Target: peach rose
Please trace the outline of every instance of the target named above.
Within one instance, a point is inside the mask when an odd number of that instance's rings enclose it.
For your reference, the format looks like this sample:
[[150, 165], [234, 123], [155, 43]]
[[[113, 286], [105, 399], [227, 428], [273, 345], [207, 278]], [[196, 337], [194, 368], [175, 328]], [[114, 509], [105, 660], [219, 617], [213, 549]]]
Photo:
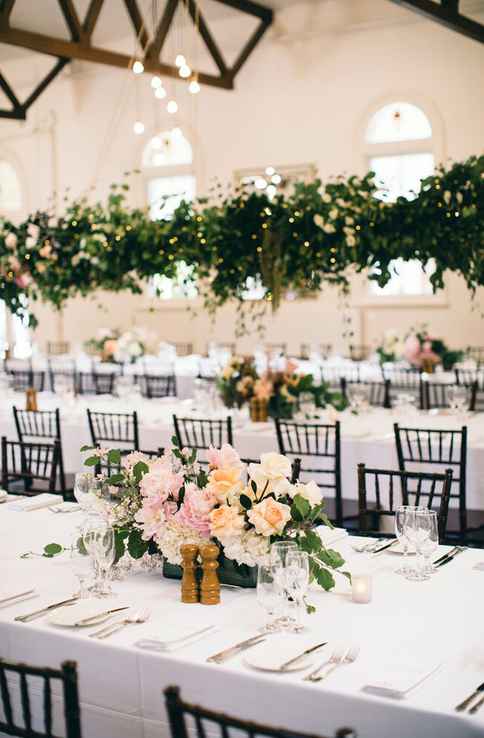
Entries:
[[106, 341], [105, 341], [104, 345], [103, 350], [106, 355], [112, 355], [116, 353], [117, 351], [118, 346], [118, 342], [114, 339], [110, 339]]
[[280, 503], [270, 497], [255, 505], [248, 513], [248, 518], [258, 534], [268, 537], [277, 534], [281, 535], [291, 516], [290, 509], [287, 505]]
[[229, 494], [241, 490], [243, 486], [240, 479], [241, 469], [237, 466], [233, 466], [213, 470], [209, 475], [209, 482], [207, 488], [214, 497], [221, 503], [225, 502]]
[[223, 504], [222, 506], [211, 511], [209, 515], [210, 523], [210, 534], [220, 540], [235, 537], [241, 534], [244, 527], [244, 517], [238, 513], [237, 509]]

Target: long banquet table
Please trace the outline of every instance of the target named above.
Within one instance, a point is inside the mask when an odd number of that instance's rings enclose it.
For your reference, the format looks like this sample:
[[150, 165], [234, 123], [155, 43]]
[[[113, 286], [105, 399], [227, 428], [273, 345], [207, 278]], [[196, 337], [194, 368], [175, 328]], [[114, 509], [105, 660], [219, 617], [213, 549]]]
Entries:
[[[444, 411], [440, 413], [426, 412], [374, 409], [357, 417], [349, 411], [340, 414], [342, 442], [342, 486], [344, 499], [357, 499], [356, 468], [360, 462], [380, 468], [396, 468], [397, 464], [392, 423], [399, 422], [402, 426], [445, 429], [460, 428], [464, 424], [468, 426], [467, 509], [484, 510], [484, 413], [474, 413], [465, 418], [453, 416]], [[177, 400], [177, 398], [121, 400], [107, 396], [78, 398], [76, 403], [61, 407], [63, 453], [66, 473], [81, 471], [83, 462], [79, 447], [90, 442], [86, 408], [108, 412], [131, 412], [137, 410], [140, 428], [140, 448], [155, 449], [169, 446], [173, 431], [172, 417], [174, 413], [183, 416], [194, 415], [191, 400]], [[243, 458], [258, 458], [261, 452], [278, 450], [274, 423], [254, 423], [233, 417], [234, 444]], [[12, 405], [24, 407], [24, 396], [20, 394], [5, 399], [0, 406], [0, 432], [12, 439], [17, 437], [13, 420]], [[40, 409], [51, 409], [61, 404], [54, 394], [42, 393], [38, 395]], [[322, 422], [334, 422], [334, 414], [330, 413], [322, 416]], [[228, 411], [222, 410], [213, 417], [225, 417]], [[204, 418], [208, 413], [200, 413]]]
[[[310, 592], [310, 599], [317, 608], [316, 614], [306, 617], [306, 631], [298, 635], [269, 635], [277, 649], [278, 639], [295, 639], [298, 650], [321, 641], [330, 641], [314, 664], [327, 658], [335, 640], [360, 644], [360, 657], [317, 685], [301, 681], [304, 673], [270, 674], [250, 670], [241, 655], [221, 665], [206, 664], [207, 656], [254, 634], [264, 621], [254, 591], [223, 590], [221, 606], [185, 605], [179, 602], [179, 583], [161, 579], [160, 569], [132, 571], [125, 580], [112, 584], [117, 594], [116, 603], [151, 609], [151, 619], [144, 624], [129, 627], [105, 641], [89, 639], [85, 629], [63, 629], [50, 624], [46, 618], [26, 624], [13, 622], [15, 616], [71, 595], [76, 585], [67, 553], [53, 559], [19, 557], [27, 549], [38, 553], [47, 542], [70, 544], [83, 513], [56, 514], [46, 509], [28, 512], [14, 511], [8, 502], [0, 506], [0, 592], [35, 587], [38, 597], [0, 609], [0, 657], [54, 667], [67, 658], [78, 662], [83, 731], [84, 738], [169, 738], [161, 690], [170, 684], [180, 685], [184, 698], [249, 719], [327, 736], [343, 725], [356, 728], [359, 738], [433, 738], [476, 738], [484, 735], [484, 710], [474, 716], [456, 713], [453, 707], [484, 680], [484, 571], [473, 568], [484, 559], [484, 551], [468, 550], [425, 582], [407, 582], [393, 572], [400, 560], [398, 556], [386, 553], [374, 558], [352, 552], [349, 536], [333, 544], [346, 557], [350, 569], [365, 567], [373, 571], [373, 601], [367, 605], [352, 604], [345, 579], [340, 578], [334, 593]], [[439, 666], [435, 673], [399, 701], [362, 692], [364, 686], [384, 678], [388, 668], [405, 668], [416, 664]], [[215, 624], [219, 627], [194, 644], [169, 653], [155, 653], [135, 648], [134, 643], [143, 637], [173, 637], [185, 627], [196, 629]]]

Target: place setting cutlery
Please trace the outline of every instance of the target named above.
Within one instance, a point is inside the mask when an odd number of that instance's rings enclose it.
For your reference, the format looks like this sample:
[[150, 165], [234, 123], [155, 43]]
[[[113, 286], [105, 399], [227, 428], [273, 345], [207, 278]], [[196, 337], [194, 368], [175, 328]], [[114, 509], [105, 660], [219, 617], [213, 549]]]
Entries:
[[439, 568], [455, 559], [458, 555], [466, 551], [466, 547], [462, 547], [456, 546], [449, 552], [443, 555], [438, 558], [432, 563], [432, 567], [435, 569]]
[[262, 633], [247, 639], [217, 653], [212, 655], [205, 660], [209, 663], [215, 663], [219, 664], [224, 662], [244, 651], [266, 640], [266, 634]]
[[67, 611], [55, 612], [49, 620], [51, 625], [68, 628], [87, 628], [93, 626], [99, 625], [110, 619], [115, 614], [130, 609], [130, 605], [119, 606], [115, 607], [111, 606], [99, 611], [86, 612], [85, 606], [88, 601], [84, 600], [79, 602], [78, 607], [70, 608]]
[[17, 616], [13, 619], [17, 622], [27, 623], [39, 618], [57, 609], [70, 606], [79, 601], [78, 595], [53, 603], [35, 611]]
[[33, 597], [37, 596], [36, 589], [30, 589], [24, 591], [8, 595], [4, 597], [0, 597], [0, 609], [16, 604], [23, 601], [25, 599], [29, 599]]
[[304, 681], [309, 681], [314, 683], [319, 682], [326, 678], [334, 671], [341, 666], [353, 663], [358, 657], [360, 649], [356, 644], [352, 646], [337, 646], [333, 651], [329, 659], [324, 662], [316, 669], [303, 678]]
[[367, 553], [374, 554], [384, 550], [395, 544], [398, 540], [394, 538], [388, 539], [384, 539], [380, 538], [373, 541], [361, 543], [352, 542], [351, 545], [353, 549], [356, 553]]
[[[468, 714], [476, 714], [479, 710], [484, 704], [484, 681], [465, 699], [455, 707], [455, 711], [459, 712], [468, 711]], [[477, 699], [476, 703], [473, 701]]]
[[128, 625], [145, 623], [150, 618], [150, 611], [146, 609], [133, 612], [130, 616], [129, 614], [121, 620], [110, 624], [97, 631], [89, 634], [89, 637], [97, 639], [104, 639], [118, 632]]
[[322, 648], [327, 645], [327, 640], [308, 647], [285, 660], [281, 660], [280, 649], [271, 647], [270, 652], [268, 648], [258, 649], [245, 657], [244, 662], [246, 665], [256, 670], [282, 674], [304, 670], [312, 666], [312, 662], [308, 662], [308, 657]]

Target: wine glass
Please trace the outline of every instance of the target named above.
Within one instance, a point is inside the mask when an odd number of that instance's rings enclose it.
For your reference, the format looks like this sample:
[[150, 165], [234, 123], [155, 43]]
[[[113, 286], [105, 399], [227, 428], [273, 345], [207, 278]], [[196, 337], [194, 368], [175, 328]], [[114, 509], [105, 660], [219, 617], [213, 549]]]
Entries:
[[363, 385], [354, 384], [354, 385], [349, 384], [347, 387], [347, 393], [351, 410], [357, 414], [369, 410], [369, 389]]
[[409, 545], [408, 530], [415, 526], [415, 513], [418, 508], [417, 506], [401, 505], [395, 510], [395, 531], [396, 535], [403, 547], [403, 561], [401, 566], [397, 569], [395, 573], [405, 576], [409, 573], [410, 569], [407, 558]]
[[467, 387], [458, 385], [452, 385], [447, 388], [447, 397], [451, 411], [457, 416], [464, 413], [468, 406], [468, 391]]
[[280, 630], [280, 624], [276, 618], [281, 611], [282, 599], [282, 592], [278, 585], [277, 576], [277, 566], [268, 566], [262, 565], [258, 567], [257, 586], [257, 599], [258, 603], [267, 614], [268, 621], [261, 631], [266, 632], [274, 632]]
[[288, 554], [291, 551], [298, 551], [297, 542], [285, 540], [286, 541], [277, 541], [272, 544], [270, 552], [271, 561], [272, 565], [277, 566], [285, 567]]
[[112, 567], [114, 563], [116, 554], [114, 529], [101, 519], [95, 519], [87, 524], [84, 530], [83, 541], [86, 550], [93, 560], [96, 568], [96, 580], [93, 589], [97, 597], [104, 597], [113, 595], [109, 580]]
[[304, 600], [309, 584], [309, 558], [306, 552], [297, 549], [295, 550], [290, 550], [287, 555], [285, 571], [285, 582], [286, 592], [289, 598], [289, 611], [294, 613], [293, 617], [289, 616], [288, 629], [297, 632], [303, 629], [302, 620], [302, 615], [304, 608]]
[[419, 568], [406, 574], [407, 578], [413, 581], [423, 581], [430, 578], [431, 566], [428, 559], [438, 546], [439, 538], [437, 512], [424, 509], [418, 509], [415, 512], [414, 528], [409, 528], [407, 535], [415, 546], [416, 551], [419, 556]]
[[84, 599], [90, 596], [89, 588], [94, 576], [93, 561], [86, 551], [81, 532], [77, 531], [72, 541], [70, 552], [70, 565], [73, 573], [79, 582], [79, 590], [78, 595], [80, 599]]

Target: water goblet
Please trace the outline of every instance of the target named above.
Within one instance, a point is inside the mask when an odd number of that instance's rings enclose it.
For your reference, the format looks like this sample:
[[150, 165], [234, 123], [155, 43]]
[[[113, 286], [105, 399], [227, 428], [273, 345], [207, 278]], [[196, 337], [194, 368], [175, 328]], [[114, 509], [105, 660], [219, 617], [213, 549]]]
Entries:
[[438, 547], [439, 537], [437, 512], [425, 509], [419, 509], [415, 511], [414, 527], [409, 529], [407, 534], [409, 538], [415, 546], [416, 552], [419, 557], [417, 569], [408, 573], [405, 578], [415, 581], [424, 581], [429, 579], [431, 574], [432, 568], [429, 561], [432, 554]]
[[82, 532], [77, 531], [72, 541], [70, 552], [70, 565], [72, 571], [79, 583], [79, 590], [78, 595], [79, 599], [84, 599], [90, 596], [90, 589], [94, 576], [93, 559], [88, 555], [83, 542]]
[[97, 597], [113, 596], [112, 590], [110, 584], [110, 573], [115, 560], [115, 542], [114, 529], [101, 519], [95, 519], [87, 524], [84, 530], [83, 537], [83, 542], [87, 552], [92, 558], [95, 565], [96, 575], [96, 579], [93, 590]]
[[[294, 632], [298, 632], [303, 629], [302, 618], [304, 607], [304, 598], [309, 585], [309, 558], [306, 552], [298, 550], [290, 550], [287, 555], [285, 571], [285, 586], [289, 601], [289, 618], [286, 628]], [[291, 611], [293, 615], [291, 618]]]
[[278, 617], [282, 610], [283, 599], [281, 590], [278, 585], [277, 574], [277, 566], [268, 566], [262, 565], [258, 567], [257, 588], [257, 600], [262, 609], [267, 613], [268, 621], [264, 627], [260, 629], [263, 632], [274, 632], [280, 630], [280, 624]]
[[271, 563], [276, 566], [286, 567], [288, 553], [291, 551], [297, 551], [298, 547], [296, 541], [287, 540], [282, 541], [277, 541], [272, 544], [270, 552]]
[[405, 576], [411, 571], [411, 567], [408, 566], [408, 557], [409, 540], [408, 535], [409, 529], [415, 525], [415, 513], [418, 508], [417, 506], [401, 505], [395, 510], [395, 533], [403, 548], [403, 558], [402, 565], [397, 569], [395, 573]]

